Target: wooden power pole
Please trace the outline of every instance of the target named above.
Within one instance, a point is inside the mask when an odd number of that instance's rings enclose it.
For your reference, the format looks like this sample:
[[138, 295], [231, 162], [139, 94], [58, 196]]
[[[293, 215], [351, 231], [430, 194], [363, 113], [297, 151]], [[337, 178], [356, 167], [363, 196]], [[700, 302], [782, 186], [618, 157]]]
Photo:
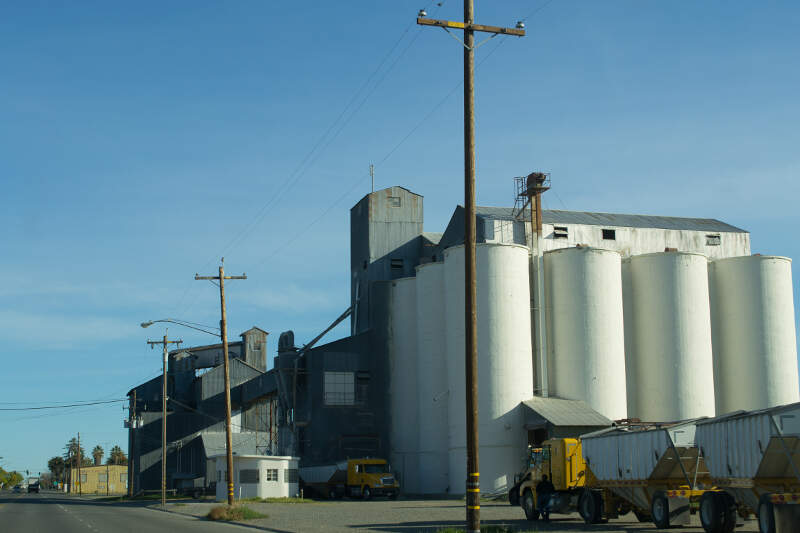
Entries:
[[167, 376], [168, 354], [168, 344], [181, 344], [182, 340], [169, 341], [165, 333], [162, 341], [146, 341], [152, 348], [157, 344], [163, 345], [163, 362], [162, 385], [162, 453], [161, 468], [162, 472], [161, 481], [161, 505], [163, 511], [165, 509], [166, 497], [166, 453], [167, 435], [166, 431], [167, 411]]
[[133, 493], [133, 485], [134, 477], [133, 473], [134, 467], [134, 460], [133, 462], [135, 446], [136, 424], [137, 392], [134, 388], [133, 393], [133, 402], [130, 410], [129, 410], [131, 429], [130, 428], [131, 434], [129, 455], [128, 474], [128, 497], [132, 499]]
[[465, 257], [465, 355], [467, 472], [466, 489], [466, 528], [468, 533], [478, 533], [480, 529], [480, 490], [479, 467], [477, 346], [476, 275], [475, 187], [475, 127], [474, 104], [474, 32], [521, 36], [525, 35], [522, 22], [518, 23], [516, 28], [507, 28], [474, 24], [474, 11], [473, 0], [464, 0], [464, 22], [458, 22], [425, 18], [428, 14], [421, 10], [417, 19], [419, 25], [440, 27], [449, 32], [449, 28], [463, 30], [464, 88], [464, 153]]
[[77, 482], [79, 490], [79, 495], [82, 495], [82, 480], [81, 476], [82, 456], [80, 442], [80, 434], [78, 431], [77, 438], [77, 450], [78, 454], [77, 473]]
[[229, 374], [229, 359], [227, 335], [225, 295], [224, 288], [224, 281], [227, 279], [247, 279], [247, 275], [235, 276], [224, 276], [224, 266], [220, 266], [218, 276], [203, 276], [195, 275], [195, 280], [207, 280], [218, 281], [220, 290], [221, 314], [220, 329], [223, 348], [225, 405], [226, 425], [227, 480], [228, 496], [228, 505], [234, 505], [233, 463], [232, 452], [231, 417], [230, 383]]

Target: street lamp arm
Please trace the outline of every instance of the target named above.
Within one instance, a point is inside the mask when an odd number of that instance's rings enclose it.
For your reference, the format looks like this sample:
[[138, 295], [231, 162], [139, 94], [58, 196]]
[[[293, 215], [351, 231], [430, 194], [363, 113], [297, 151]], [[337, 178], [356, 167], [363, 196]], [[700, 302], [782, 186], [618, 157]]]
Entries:
[[[146, 328], [156, 323], [162, 322], [173, 323], [185, 327], [206, 333], [215, 336], [220, 336], [219, 332], [210, 331], [206, 330], [176, 319], [171, 319], [163, 319], [147, 321], [140, 324], [142, 328]], [[203, 326], [214, 329], [219, 329], [212, 326]]]

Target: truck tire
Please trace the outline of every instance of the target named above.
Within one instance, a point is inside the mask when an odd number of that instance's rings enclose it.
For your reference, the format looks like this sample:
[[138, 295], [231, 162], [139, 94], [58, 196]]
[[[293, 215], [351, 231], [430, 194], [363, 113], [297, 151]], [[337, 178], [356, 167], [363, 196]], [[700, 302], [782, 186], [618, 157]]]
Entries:
[[510, 505], [515, 506], [520, 505], [519, 490], [519, 485], [515, 484], [511, 489], [508, 494], [508, 500]]
[[364, 486], [362, 490], [362, 498], [365, 500], [370, 500], [371, 498], [371, 491], [369, 487], [368, 486]]
[[579, 498], [578, 507], [579, 513], [587, 525], [588, 524], [594, 524], [600, 522], [602, 515], [602, 498], [599, 493], [586, 489], [581, 494]]
[[701, 496], [699, 512], [701, 524], [706, 533], [722, 533], [723, 521], [723, 514], [719, 499], [716, 492], [706, 492]]
[[526, 489], [523, 495], [521, 505], [525, 513], [527, 520], [532, 520], [530, 521], [538, 520], [539, 516], [539, 513], [535, 505], [535, 500], [532, 492], [530, 489]]
[[651, 514], [653, 522], [657, 528], [666, 529], [670, 527], [669, 514], [669, 501], [664, 491], [657, 491], [653, 497], [651, 505]]
[[765, 494], [761, 496], [758, 507], [758, 513], [759, 533], [776, 533], [774, 507], [769, 494]]

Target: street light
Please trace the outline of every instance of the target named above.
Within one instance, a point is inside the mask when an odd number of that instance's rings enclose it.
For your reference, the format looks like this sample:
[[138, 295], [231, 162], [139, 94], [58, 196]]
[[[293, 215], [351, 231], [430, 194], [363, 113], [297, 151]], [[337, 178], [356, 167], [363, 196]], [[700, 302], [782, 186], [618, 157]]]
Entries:
[[[188, 328], [193, 329], [215, 336], [220, 336], [219, 328], [185, 321], [173, 318], [166, 318], [164, 319], [152, 320], [140, 323], [141, 328], [146, 328], [156, 323], [164, 322], [177, 324]], [[201, 326], [205, 328], [209, 328], [216, 331], [209, 331], [196, 326]]]
[[[148, 341], [152, 348], [157, 344], [163, 344], [163, 362], [162, 405], [162, 483], [161, 497], [162, 509], [165, 508], [166, 476], [166, 458], [167, 442], [166, 431], [167, 409], [167, 378], [168, 356], [168, 344], [181, 344], [182, 340], [174, 341], [169, 341], [165, 333], [162, 341]], [[140, 323], [141, 328], [146, 328], [156, 323], [172, 323], [209, 334], [215, 336], [220, 334], [196, 326], [220, 330], [219, 328], [172, 318], [166, 318], [164, 319], [152, 320]]]

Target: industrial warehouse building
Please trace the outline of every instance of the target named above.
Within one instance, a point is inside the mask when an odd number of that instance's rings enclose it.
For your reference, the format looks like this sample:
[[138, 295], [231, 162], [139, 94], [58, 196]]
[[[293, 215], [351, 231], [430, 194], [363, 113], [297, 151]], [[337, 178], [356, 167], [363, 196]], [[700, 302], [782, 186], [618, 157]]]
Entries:
[[[750, 255], [750, 233], [717, 220], [545, 210], [542, 215], [543, 289], [541, 299], [531, 290], [530, 213], [516, 208], [479, 207], [476, 212], [480, 438], [482, 492], [504, 492], [520, 467], [526, 446], [553, 436], [580, 435], [629, 417], [662, 422], [713, 415], [740, 409], [757, 409], [799, 400], [790, 259]], [[464, 369], [464, 212], [458, 206], [441, 234], [423, 231], [423, 197], [399, 186], [368, 194], [351, 209], [351, 303], [339, 320], [349, 317], [353, 335], [324, 345], [295, 346], [292, 332], [281, 333], [274, 368], [266, 371], [265, 341], [256, 352], [245, 335], [232, 361], [232, 400], [241, 439], [234, 445], [235, 453], [300, 457], [300, 467], [331, 463], [349, 457], [388, 457], [406, 493], [462, 494], [465, 486]], [[218, 360], [209, 355], [214, 347], [200, 347], [170, 353], [170, 419], [169, 428], [168, 486], [213, 484], [207, 460], [220, 452], [207, 443], [219, 437], [223, 412]], [[146, 423], [131, 428], [134, 488], [158, 488], [160, 476], [160, 377], [137, 388], [137, 408]], [[532, 315], [541, 310], [543, 342], [532, 339]]]

